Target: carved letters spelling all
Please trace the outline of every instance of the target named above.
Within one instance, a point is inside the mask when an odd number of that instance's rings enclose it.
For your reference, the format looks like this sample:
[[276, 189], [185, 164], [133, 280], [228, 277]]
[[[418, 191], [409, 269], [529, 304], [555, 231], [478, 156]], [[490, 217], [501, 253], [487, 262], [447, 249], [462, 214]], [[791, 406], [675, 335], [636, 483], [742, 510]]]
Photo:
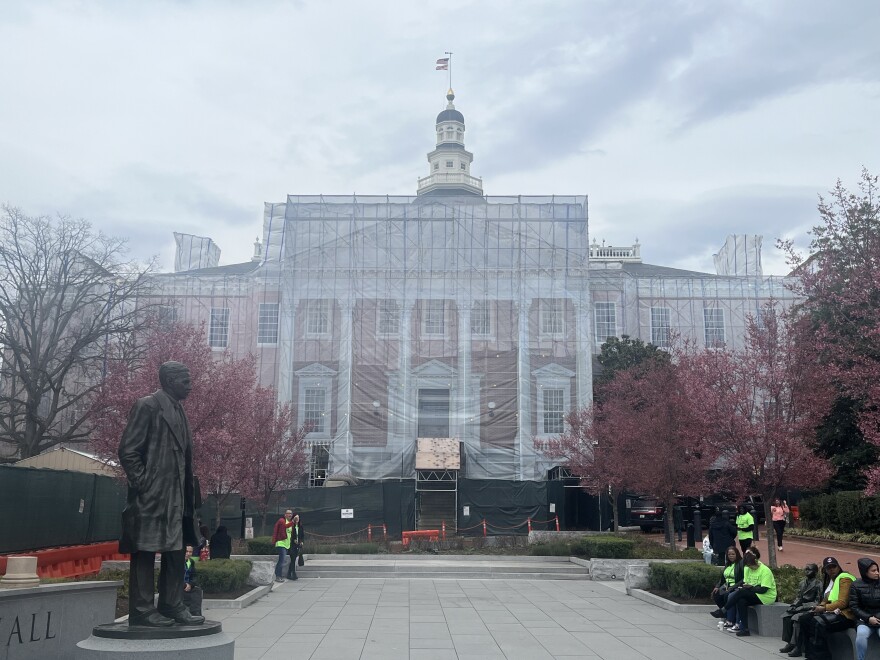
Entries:
[[[29, 638], [27, 639], [23, 634], [19, 615], [14, 618], [10, 631], [5, 643], [7, 647], [12, 645], [13, 643], [22, 644], [33, 642], [38, 642], [53, 639], [57, 636], [51, 632], [51, 624], [52, 612], [48, 610], [45, 614], [45, 632], [43, 632], [42, 621], [40, 618], [40, 613], [33, 613], [30, 615], [31, 621]], [[0, 625], [1, 627], [4, 619], [0, 618]], [[27, 631], [27, 625], [25, 622], [25, 631]]]

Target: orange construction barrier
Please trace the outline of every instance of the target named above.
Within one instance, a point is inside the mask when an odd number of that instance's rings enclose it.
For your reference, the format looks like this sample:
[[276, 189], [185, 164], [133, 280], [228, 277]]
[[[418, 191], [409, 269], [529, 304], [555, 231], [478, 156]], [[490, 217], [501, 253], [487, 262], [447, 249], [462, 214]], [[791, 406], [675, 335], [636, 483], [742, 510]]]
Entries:
[[435, 541], [439, 542], [440, 538], [440, 530], [420, 530], [418, 531], [406, 531], [402, 532], [402, 541], [403, 547], [408, 547], [411, 539], [426, 539], [430, 541]]
[[[119, 553], [118, 541], [86, 545], [72, 546], [27, 552], [9, 553], [14, 556], [36, 556], [38, 560], [37, 565], [38, 576], [42, 578], [50, 577], [55, 578], [73, 577], [99, 573], [103, 560], [129, 560], [129, 555]], [[7, 561], [6, 556], [0, 556], [0, 574], [5, 573]]]

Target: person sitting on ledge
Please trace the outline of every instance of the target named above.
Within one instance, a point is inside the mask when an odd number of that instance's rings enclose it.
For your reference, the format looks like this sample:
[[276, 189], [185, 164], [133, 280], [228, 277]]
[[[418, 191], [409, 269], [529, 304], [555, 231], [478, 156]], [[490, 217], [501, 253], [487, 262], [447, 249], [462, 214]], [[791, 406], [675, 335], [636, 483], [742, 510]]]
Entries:
[[743, 581], [732, 595], [728, 598], [727, 609], [735, 608], [737, 612], [737, 624], [727, 630], [733, 632], [738, 636], [751, 636], [748, 627], [748, 605], [759, 605], [776, 602], [777, 592], [775, 579], [770, 569], [759, 561], [760, 553], [756, 547], [750, 547], [743, 556], [744, 568]]
[[712, 597], [718, 608], [710, 614], [717, 618], [728, 617], [724, 624], [724, 628], [733, 626], [735, 621], [736, 609], [731, 609], [726, 613], [727, 600], [734, 590], [736, 585], [742, 582], [744, 566], [740, 552], [731, 539], [731, 544], [727, 549], [725, 553], [726, 564], [720, 580], [712, 592]]
[[849, 601], [851, 609], [857, 618], [857, 627], [856, 648], [858, 660], [864, 660], [866, 656], [869, 637], [873, 634], [880, 634], [880, 568], [876, 562], [869, 558], [859, 558], [858, 563], [861, 579], [854, 582], [851, 588]]

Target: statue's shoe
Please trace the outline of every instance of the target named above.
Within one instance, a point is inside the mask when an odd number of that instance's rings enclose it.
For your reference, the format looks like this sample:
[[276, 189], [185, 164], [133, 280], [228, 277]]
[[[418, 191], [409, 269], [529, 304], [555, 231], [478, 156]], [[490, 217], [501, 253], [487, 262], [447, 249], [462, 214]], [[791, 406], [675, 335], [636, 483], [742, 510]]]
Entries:
[[206, 617], [202, 616], [192, 615], [186, 607], [174, 612], [165, 612], [163, 616], [169, 617], [173, 624], [188, 625], [200, 625], [204, 623]]
[[168, 627], [175, 625], [175, 620], [165, 616], [156, 611], [151, 612], [151, 613], [133, 618], [129, 617], [129, 626]]

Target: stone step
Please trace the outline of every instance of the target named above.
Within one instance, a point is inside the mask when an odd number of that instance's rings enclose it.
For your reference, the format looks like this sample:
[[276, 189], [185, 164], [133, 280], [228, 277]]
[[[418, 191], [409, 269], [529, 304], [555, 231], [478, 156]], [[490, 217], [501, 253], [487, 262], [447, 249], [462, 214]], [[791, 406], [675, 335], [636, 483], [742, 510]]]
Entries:
[[467, 565], [459, 562], [455, 564], [433, 563], [428, 562], [417, 564], [408, 563], [400, 564], [367, 564], [360, 562], [345, 563], [341, 562], [311, 562], [307, 561], [305, 566], [313, 570], [319, 570], [326, 573], [342, 573], [356, 571], [366, 571], [374, 573], [404, 573], [415, 574], [420, 573], [453, 572], [457, 574], [526, 573], [532, 574], [541, 573], [558, 575], [562, 574], [583, 575], [589, 575], [589, 571], [581, 567], [575, 566], [497, 565]]
[[585, 573], [577, 574], [568, 573], [516, 572], [461, 573], [452, 571], [419, 572], [401, 571], [390, 573], [378, 573], [372, 570], [359, 569], [345, 572], [341, 571], [307, 570], [300, 568], [298, 574], [301, 579], [321, 578], [326, 579], [349, 579], [353, 578], [366, 579], [491, 579], [523, 580], [590, 580], [589, 575]]

